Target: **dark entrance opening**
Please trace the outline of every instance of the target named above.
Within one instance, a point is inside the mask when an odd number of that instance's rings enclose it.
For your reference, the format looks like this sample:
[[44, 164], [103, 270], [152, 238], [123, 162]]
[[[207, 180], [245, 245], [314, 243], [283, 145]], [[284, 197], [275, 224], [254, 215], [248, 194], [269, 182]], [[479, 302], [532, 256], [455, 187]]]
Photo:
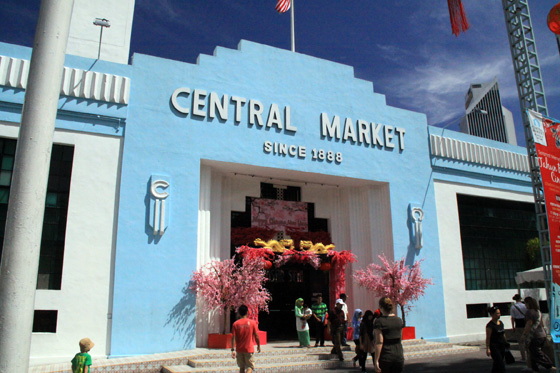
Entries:
[[[303, 298], [305, 303], [310, 307], [315, 301], [315, 297], [318, 293], [322, 294], [324, 303], [329, 304], [329, 273], [317, 270], [309, 265], [288, 264], [278, 268], [274, 268], [269, 271], [269, 280], [265, 285], [272, 295], [272, 299], [269, 305], [269, 313], [261, 312], [259, 315], [259, 328], [267, 333], [268, 340], [292, 340], [297, 339], [295, 313], [294, 315], [295, 300], [299, 298]], [[314, 324], [310, 320], [310, 331], [313, 336]]]
[[[318, 270], [307, 264], [294, 264], [289, 262], [279, 268], [273, 267], [268, 272], [268, 280], [265, 285], [273, 297], [269, 305], [269, 313], [263, 312], [259, 313], [259, 328], [267, 333], [267, 340], [297, 340], [297, 335], [294, 310], [296, 298], [303, 298], [305, 303], [311, 306], [315, 301], [315, 295], [321, 292], [324, 303], [329, 304], [329, 272]], [[290, 186], [279, 188], [272, 184], [261, 183], [261, 198], [294, 201], [300, 201], [301, 191], [299, 187]], [[231, 229], [251, 227], [251, 197], [246, 197], [246, 204], [245, 211], [231, 211]], [[308, 232], [328, 232], [328, 219], [316, 218], [314, 204], [308, 202]], [[314, 323], [310, 321], [310, 330], [312, 338], [314, 337]], [[235, 254], [235, 244], [231, 245], [231, 255]]]

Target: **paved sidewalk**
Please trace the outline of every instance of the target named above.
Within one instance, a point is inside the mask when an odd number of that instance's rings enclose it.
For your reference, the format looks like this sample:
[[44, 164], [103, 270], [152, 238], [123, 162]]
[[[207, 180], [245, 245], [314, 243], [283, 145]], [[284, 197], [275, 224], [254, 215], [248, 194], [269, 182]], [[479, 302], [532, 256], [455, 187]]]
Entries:
[[[492, 359], [486, 356], [486, 352], [482, 349], [476, 352], [456, 355], [416, 359], [405, 362], [404, 373], [414, 373], [418, 372], [425, 373], [443, 373], [447, 372], [454, 373], [469, 373], [490, 372], [492, 368]], [[519, 351], [512, 351], [517, 363], [505, 366], [508, 373], [515, 372], [522, 372], [526, 364], [520, 361], [520, 356]], [[311, 371], [314, 373], [329, 371], [346, 372], [360, 372], [359, 366], [356, 368], [345, 368]], [[367, 372], [374, 372], [371, 357], [366, 364]], [[541, 368], [542, 373], [547, 371]]]

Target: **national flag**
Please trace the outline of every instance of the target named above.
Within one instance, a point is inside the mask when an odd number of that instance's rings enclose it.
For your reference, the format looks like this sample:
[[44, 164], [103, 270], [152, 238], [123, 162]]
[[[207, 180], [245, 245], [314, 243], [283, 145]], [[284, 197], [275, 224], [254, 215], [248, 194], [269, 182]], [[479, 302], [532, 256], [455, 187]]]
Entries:
[[279, 12], [279, 13], [283, 13], [287, 12], [290, 8], [291, 4], [291, 0], [278, 0], [277, 3], [275, 10]]

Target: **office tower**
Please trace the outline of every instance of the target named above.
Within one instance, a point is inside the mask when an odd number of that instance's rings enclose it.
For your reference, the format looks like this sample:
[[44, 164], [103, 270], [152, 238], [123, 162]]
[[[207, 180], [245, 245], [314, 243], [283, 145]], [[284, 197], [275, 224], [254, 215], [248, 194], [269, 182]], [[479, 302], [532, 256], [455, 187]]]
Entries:
[[497, 78], [490, 82], [471, 85], [465, 97], [465, 107], [466, 113], [460, 124], [460, 131], [466, 133], [476, 136], [507, 143], [517, 145], [514, 123], [512, 114], [509, 110], [502, 106]]

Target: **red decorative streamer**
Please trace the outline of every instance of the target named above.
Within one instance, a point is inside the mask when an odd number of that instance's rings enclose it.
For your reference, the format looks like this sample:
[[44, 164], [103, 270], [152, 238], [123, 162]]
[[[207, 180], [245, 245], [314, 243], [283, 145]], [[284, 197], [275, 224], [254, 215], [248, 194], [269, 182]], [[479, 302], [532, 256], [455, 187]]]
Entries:
[[331, 262], [333, 267], [331, 271], [330, 282], [330, 306], [334, 307], [335, 302], [341, 293], [346, 293], [346, 282], [345, 273], [346, 267], [348, 263], [357, 261], [356, 256], [352, 253], [346, 250], [338, 252], [333, 250], [334, 251], [329, 251], [328, 255], [331, 259]]
[[267, 241], [273, 238], [273, 237], [279, 232], [275, 230], [257, 227], [240, 227], [236, 228], [231, 228], [231, 242], [234, 246], [247, 245], [254, 244], [254, 241], [258, 238]]
[[274, 260], [274, 253], [271, 249], [267, 248], [255, 248], [243, 245], [237, 248], [236, 253], [240, 255], [243, 260], [248, 259], [253, 259], [257, 258], [263, 260], [263, 266], [265, 261], [270, 261]]
[[300, 241], [304, 240], [305, 241], [310, 241], [314, 243], [314, 244], [321, 243], [324, 245], [328, 245], [333, 243], [329, 232], [322, 231], [314, 232], [305, 232], [294, 230], [286, 229], [286, 233], [293, 241], [294, 247], [299, 250], [300, 245]]
[[466, 14], [464, 10], [463, 5], [461, 0], [448, 0], [448, 5], [450, 17], [452, 32], [456, 37], [462, 32], [466, 32], [470, 26], [467, 19]]
[[[316, 269], [320, 269], [321, 263], [330, 263], [331, 267], [330, 274], [330, 306], [334, 308], [334, 303], [339, 295], [346, 291], [346, 282], [345, 271], [348, 263], [357, 262], [356, 256], [349, 251], [344, 250], [339, 252], [334, 250], [329, 250], [328, 254], [324, 255], [320, 255], [310, 251], [286, 250], [281, 254], [275, 254], [271, 249], [265, 248], [255, 248], [247, 246], [241, 246], [236, 249], [236, 253], [244, 259], [251, 259], [260, 258], [263, 263], [267, 260], [271, 261], [274, 260], [274, 264], [277, 268], [282, 266], [289, 262], [300, 264], [309, 264]], [[329, 232], [321, 232], [326, 242], [331, 242], [324, 234]], [[310, 237], [302, 237], [301, 239], [306, 238]]]

